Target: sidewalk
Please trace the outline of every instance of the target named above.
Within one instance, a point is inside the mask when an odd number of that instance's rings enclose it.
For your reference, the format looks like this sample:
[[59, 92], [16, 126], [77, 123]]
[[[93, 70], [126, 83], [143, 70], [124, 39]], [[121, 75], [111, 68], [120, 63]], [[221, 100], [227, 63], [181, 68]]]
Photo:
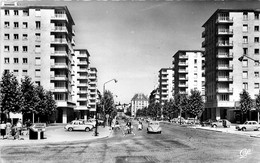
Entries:
[[17, 145], [36, 144], [40, 144], [57, 143], [66, 142], [85, 141], [93, 140], [97, 139], [104, 138], [108, 137], [112, 135], [112, 129], [111, 131], [109, 127], [98, 126], [98, 136], [94, 136], [95, 130], [95, 129], [89, 132], [79, 131], [75, 131], [69, 132], [64, 129], [64, 125], [52, 125], [54, 126], [50, 126], [46, 127], [46, 131], [44, 133], [44, 139], [36, 140], [29, 140], [29, 135], [25, 135], [19, 136], [25, 140], [2, 139], [2, 136], [0, 139], [0, 146], [8, 146]]

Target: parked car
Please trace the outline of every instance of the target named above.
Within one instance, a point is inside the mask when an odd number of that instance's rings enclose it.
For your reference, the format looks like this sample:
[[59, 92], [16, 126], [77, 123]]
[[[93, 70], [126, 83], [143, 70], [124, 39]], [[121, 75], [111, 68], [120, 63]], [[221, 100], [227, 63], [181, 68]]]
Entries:
[[188, 124], [200, 124], [200, 121], [198, 119], [194, 118], [188, 118], [186, 122]]
[[148, 123], [147, 132], [148, 133], [161, 133], [161, 129], [162, 130], [158, 121], [151, 121]]
[[238, 125], [236, 127], [237, 130], [243, 130], [241, 131], [252, 130], [259, 130], [260, 126], [257, 121], [246, 121], [244, 124]]
[[178, 119], [179, 118], [174, 118], [169, 121], [172, 123], [177, 123]]
[[212, 123], [217, 121], [215, 120], [207, 119], [209, 120], [203, 121], [201, 122], [201, 126], [211, 126]]
[[232, 123], [225, 119], [220, 119], [216, 121], [211, 123], [211, 127], [215, 127], [213, 128], [220, 127], [225, 127], [229, 128], [231, 124]]
[[75, 120], [67, 124], [64, 128], [69, 131], [80, 130], [85, 131], [87, 132], [92, 130], [93, 129], [93, 125], [91, 124], [87, 124], [83, 122], [85, 121], [79, 120]]

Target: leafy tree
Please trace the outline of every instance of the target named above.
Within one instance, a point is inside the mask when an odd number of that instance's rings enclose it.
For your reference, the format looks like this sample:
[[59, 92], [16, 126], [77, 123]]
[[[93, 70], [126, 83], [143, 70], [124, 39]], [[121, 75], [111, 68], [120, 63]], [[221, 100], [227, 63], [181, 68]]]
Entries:
[[51, 114], [52, 116], [53, 112], [54, 114], [57, 108], [56, 101], [55, 101], [53, 93], [50, 91], [45, 91], [45, 108], [44, 115], [50, 116]]
[[117, 109], [114, 108], [112, 112], [111, 113], [111, 118], [114, 119], [117, 115]]
[[189, 107], [188, 112], [189, 112], [194, 115], [198, 117], [199, 116], [201, 115], [204, 110], [204, 103], [201, 95], [199, 91], [197, 90], [191, 90], [191, 95], [189, 96], [188, 103], [189, 103], [188, 105]]
[[251, 109], [253, 106], [253, 101], [250, 96], [248, 92], [244, 89], [243, 90], [241, 94], [240, 92], [240, 107], [242, 115], [242, 121], [244, 121], [243, 116], [243, 115], [248, 113]]
[[[0, 83], [0, 94], [1, 92], [0, 99], [1, 109], [1, 113], [7, 114], [9, 118], [9, 113], [12, 112], [19, 112], [20, 110], [21, 100], [21, 96], [20, 89], [18, 81], [15, 76], [11, 73], [7, 72], [5, 72], [2, 77], [2, 79]], [[1, 118], [3, 118], [2, 116]]]
[[260, 90], [258, 94], [258, 96], [257, 94], [255, 101], [256, 99], [255, 106], [255, 107], [258, 113], [258, 121], [259, 123], [259, 119], [260, 105]]
[[37, 92], [36, 92], [33, 84], [30, 77], [26, 76], [25, 77], [25, 78], [21, 80], [21, 87], [22, 99], [21, 112], [24, 114], [33, 114], [34, 116], [35, 112], [37, 114], [39, 110], [37, 110], [37, 106], [39, 106], [40, 100], [41, 99], [37, 96]]
[[189, 105], [188, 100], [188, 98], [186, 94], [176, 94], [174, 103], [175, 107], [177, 107], [178, 110], [180, 114], [181, 117], [182, 113], [188, 111], [189, 108], [188, 103]]
[[102, 100], [103, 100], [104, 110], [105, 110], [105, 114], [109, 114], [110, 115], [114, 108], [114, 101], [112, 93], [108, 90], [106, 92], [105, 90], [104, 96]]

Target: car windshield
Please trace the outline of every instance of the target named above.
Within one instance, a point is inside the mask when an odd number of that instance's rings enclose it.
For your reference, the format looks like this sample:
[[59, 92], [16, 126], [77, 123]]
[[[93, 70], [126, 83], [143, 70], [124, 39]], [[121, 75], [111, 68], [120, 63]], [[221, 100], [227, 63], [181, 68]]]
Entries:
[[154, 123], [150, 123], [150, 125], [159, 125], [159, 123], [153, 122]]

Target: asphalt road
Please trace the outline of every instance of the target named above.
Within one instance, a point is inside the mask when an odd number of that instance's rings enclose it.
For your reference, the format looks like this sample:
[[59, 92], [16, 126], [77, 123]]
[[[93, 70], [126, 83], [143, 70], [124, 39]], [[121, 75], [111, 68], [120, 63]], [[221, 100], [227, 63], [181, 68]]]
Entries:
[[114, 132], [113, 137], [99, 140], [73, 143], [67, 143], [36, 145], [26, 145], [14, 147], [5, 147], [1, 149], [1, 156], [0, 158], [3, 163], [16, 162], [56, 162], [60, 162], [65, 163], [69, 162], [74, 163], [79, 162], [104, 163], [102, 162], [125, 163], [131, 162], [133, 163], [182, 162], [248, 162], [252, 163], [256, 162], [260, 162], [260, 139], [256, 138], [252, 138], [245, 136], [218, 132], [201, 130], [183, 127], [171, 124], [162, 124], [163, 131], [162, 134], [146, 134], [146, 125], [144, 122], [144, 130], [140, 131], [135, 131], [135, 136], [134, 134], [123, 136], [122, 131], [118, 130]]

